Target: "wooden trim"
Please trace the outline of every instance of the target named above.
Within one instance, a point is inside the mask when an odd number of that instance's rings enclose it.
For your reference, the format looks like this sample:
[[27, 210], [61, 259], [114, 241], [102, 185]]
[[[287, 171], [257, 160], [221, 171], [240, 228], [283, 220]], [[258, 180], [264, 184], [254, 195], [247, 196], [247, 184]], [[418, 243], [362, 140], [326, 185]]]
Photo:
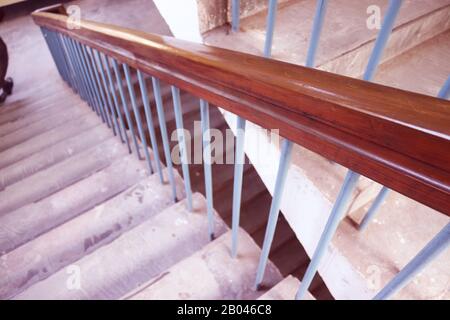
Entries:
[[113, 57], [120, 61], [165, 81], [266, 128], [278, 128], [281, 135], [321, 155], [450, 216], [450, 102], [443, 100], [355, 79], [243, 53], [228, 50], [89, 21], [82, 21], [79, 29], [67, 30], [67, 16], [41, 11], [33, 13], [35, 23], [68, 35]]

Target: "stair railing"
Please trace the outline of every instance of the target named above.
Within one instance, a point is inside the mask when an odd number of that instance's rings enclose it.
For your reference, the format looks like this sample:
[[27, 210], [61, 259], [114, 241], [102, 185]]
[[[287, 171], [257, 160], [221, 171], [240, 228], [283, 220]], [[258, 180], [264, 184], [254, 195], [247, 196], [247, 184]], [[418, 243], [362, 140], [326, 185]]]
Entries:
[[[208, 103], [213, 103], [238, 116], [238, 127], [243, 129], [247, 120], [267, 129], [277, 128], [285, 140], [283, 157], [289, 158], [289, 145], [296, 143], [350, 169], [337, 201], [339, 204], [358, 175], [363, 175], [445, 214], [450, 216], [450, 133], [448, 125], [450, 118], [450, 103], [445, 100], [383, 86], [355, 79], [251, 55], [93, 22], [81, 20], [76, 28], [68, 28], [69, 19], [62, 5], [56, 5], [33, 12], [33, 19], [41, 28], [62, 79], [89, 104], [92, 109], [132, 151], [130, 137], [133, 141], [137, 157], [143, 149], [151, 173], [155, 167], [162, 180], [158, 152], [145, 79], [147, 75], [152, 78], [153, 90], [170, 182], [174, 190], [173, 169], [159, 81], [163, 80], [171, 85], [178, 139], [188, 206], [192, 210], [191, 192], [180, 97], [180, 90], [184, 90], [198, 97], [201, 111], [205, 169], [205, 178], [210, 238], [214, 238], [212, 178], [208, 159], [210, 155], [208, 131], [209, 125]], [[386, 298], [399, 287], [450, 243], [450, 223], [375, 298]], [[136, 93], [131, 80], [135, 73], [138, 78], [140, 91], [144, 104], [145, 120], [138, 115]], [[314, 28], [308, 61], [312, 68], [320, 30]], [[326, 1], [319, 1], [314, 25], [320, 26], [323, 20]], [[142, 148], [138, 145], [133, 120], [128, 109], [128, 101], [132, 107]], [[153, 151], [153, 158], [147, 147], [143, 123], [147, 126]], [[235, 181], [234, 199], [240, 204], [241, 185]], [[243, 140], [238, 137], [236, 159], [243, 156]], [[335, 229], [337, 223], [331, 216], [325, 231]], [[129, 98], [125, 95], [122, 80], [125, 75]], [[235, 176], [239, 177], [240, 164], [236, 161]], [[310, 266], [308, 274], [315, 274], [316, 266]], [[115, 75], [115, 82], [112, 78], [111, 64]], [[389, 32], [393, 28], [385, 21]], [[239, 224], [237, 220], [233, 222], [233, 227]], [[387, 36], [380, 44], [384, 46]], [[121, 101], [121, 111], [117, 92]]]

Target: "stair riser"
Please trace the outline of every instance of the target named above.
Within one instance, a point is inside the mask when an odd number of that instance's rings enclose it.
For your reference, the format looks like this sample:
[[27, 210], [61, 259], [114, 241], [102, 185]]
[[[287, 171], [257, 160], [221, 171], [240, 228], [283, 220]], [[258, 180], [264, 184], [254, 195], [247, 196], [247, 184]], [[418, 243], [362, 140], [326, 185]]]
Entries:
[[1, 137], [0, 146], [0, 152], [19, 144], [37, 135], [41, 134], [65, 123], [92, 112], [92, 111], [86, 108], [76, 109], [61, 113], [56, 114], [14, 132], [8, 134]]
[[[140, 164], [138, 166], [134, 155], [130, 155], [112, 163], [110, 166], [38, 202], [27, 205], [0, 217], [0, 252], [8, 252], [40, 235], [115, 196], [139, 181], [144, 178], [147, 174]], [[37, 216], [36, 212], [41, 212]]]
[[[390, 37], [382, 58], [381, 63], [386, 62], [414, 47], [434, 37], [450, 28], [450, 6], [434, 11], [419, 18], [399, 26], [394, 29]], [[318, 66], [319, 69], [339, 74], [360, 78], [364, 72], [374, 45], [374, 39], [346, 53]]]
[[8, 186], [34, 174], [79, 153], [95, 146], [108, 139], [113, 137], [113, 133], [101, 124], [99, 126], [95, 127], [91, 130], [88, 130], [81, 134], [66, 140], [62, 141], [27, 158], [26, 158], [0, 170], [0, 190]]
[[[125, 156], [127, 153], [120, 142], [114, 138], [107, 141], [98, 147], [92, 148], [52, 167], [35, 174], [15, 184], [8, 186], [4, 191], [0, 192], [0, 215], [16, 209], [27, 204], [44, 198], [82, 179], [91, 174], [108, 166], [115, 159]], [[26, 189], [22, 186], [27, 185]]]
[[60, 126], [32, 138], [20, 144], [10, 148], [0, 153], [0, 168], [3, 168], [23, 159], [39, 151], [70, 137], [74, 136], [99, 124], [98, 119], [94, 116], [90, 114], [86, 114], [86, 115], [70, 121], [66, 122], [64, 126]]
[[[159, 274], [172, 265], [208, 243], [204, 199], [202, 203], [201, 214], [186, 212], [185, 203], [179, 203], [171, 207], [126, 233], [108, 245], [97, 250], [74, 264], [80, 268], [82, 278], [81, 290], [69, 290], [66, 285], [67, 275], [66, 270], [61, 270], [49, 278], [35, 285], [16, 297], [18, 299], [36, 298], [41, 299], [117, 299]], [[218, 225], [219, 234], [223, 233], [224, 229]], [[48, 288], [54, 288], [51, 292]]]

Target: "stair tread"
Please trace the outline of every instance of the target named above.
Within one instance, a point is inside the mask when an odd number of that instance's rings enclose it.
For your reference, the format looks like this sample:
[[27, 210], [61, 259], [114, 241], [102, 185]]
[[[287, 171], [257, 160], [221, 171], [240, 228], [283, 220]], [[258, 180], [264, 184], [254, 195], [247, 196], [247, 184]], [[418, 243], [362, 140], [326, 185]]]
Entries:
[[99, 170], [108, 166], [113, 160], [128, 154], [128, 149], [115, 137], [107, 140], [74, 156], [52, 166], [46, 169], [40, 171], [24, 179], [6, 187], [3, 191], [0, 191], [0, 215], [7, 213], [29, 203], [39, 200], [68, 186]]
[[114, 136], [111, 130], [100, 124], [74, 136], [56, 143], [31, 155], [8, 166], [0, 169], [0, 190], [29, 176], [41, 170], [45, 169], [98, 144]]
[[[289, 275], [263, 295], [257, 300], [294, 300], [297, 291], [300, 285], [300, 281], [296, 278], [290, 275]], [[309, 292], [305, 295], [304, 300], [315, 300], [313, 296]]]
[[380, 66], [376, 75], [374, 81], [381, 84], [432, 96], [436, 96], [447, 79], [450, 72], [450, 67], [441, 62], [450, 60], [450, 31], [447, 31], [409, 50], [385, 63]]
[[[172, 267], [149, 282], [137, 292], [126, 297], [134, 300], [175, 299], [254, 299], [263, 294], [264, 290], [254, 291], [255, 274], [260, 254], [260, 249], [246, 232], [240, 228], [239, 233], [239, 250], [237, 260], [230, 257], [231, 231], [216, 239], [197, 252]], [[281, 275], [273, 264], [269, 262], [267, 266], [263, 286], [271, 287], [281, 280]]]
[[[21, 299], [112, 299], [119, 298], [162, 272], [175, 263], [199, 249], [209, 242], [207, 231], [206, 206], [206, 200], [199, 194], [194, 194], [194, 213], [187, 212], [185, 200], [174, 204], [128, 231], [110, 243], [98, 249], [74, 263], [80, 270], [83, 280], [80, 290], [71, 290], [66, 286], [67, 276], [66, 270], [62, 269], [52, 275], [48, 278], [37, 283], [15, 297]], [[220, 235], [225, 231], [227, 226], [216, 216], [216, 232]], [[152, 197], [159, 197], [156, 193]], [[140, 198], [136, 194], [134, 198]]]
[[[85, 211], [90, 209], [115, 196], [145, 177], [148, 173], [146, 168], [137, 160], [135, 155], [129, 155], [118, 159], [105, 168], [39, 201], [23, 206], [0, 217], [0, 254], [7, 252], [51, 229], [67, 221]], [[179, 175], [175, 174], [176, 181], [180, 180]], [[35, 214], [39, 211], [39, 215]]]
[[5, 167], [25, 158], [47, 147], [66, 139], [81, 133], [99, 124], [99, 120], [88, 114], [87, 115], [71, 120], [64, 124], [64, 126], [59, 126], [50, 130], [35, 136], [8, 149], [0, 152], [0, 168]]
[[[52, 129], [56, 127], [61, 126], [69, 121], [83, 116], [87, 116], [96, 117], [90, 109], [84, 107], [80, 108], [75, 108], [62, 111], [45, 118], [2, 136], [0, 142], [0, 151], [2, 151], [12, 147], [20, 143]], [[100, 124], [100, 120], [98, 120]]]
[[[325, 70], [351, 76], [358, 76], [362, 74], [379, 29], [369, 29], [366, 22], [370, 15], [366, 10], [372, 5], [380, 6], [382, 14], [386, 12], [388, 1], [361, 0], [355, 1], [343, 0], [329, 1], [316, 58], [316, 65]], [[295, 0], [279, 4], [277, 12], [272, 53], [273, 58], [301, 65], [305, 63], [312, 25], [317, 2], [312, 0]], [[388, 43], [385, 59], [401, 51], [418, 39], [413, 32], [405, 33], [399, 27], [415, 21], [421, 26], [421, 38], [431, 37], [445, 30], [448, 20], [449, 0], [439, 0], [437, 1], [410, 1], [404, 2], [394, 25], [394, 34], [399, 34], [399, 41]], [[228, 26], [216, 28], [204, 34], [204, 41], [209, 44], [221, 47], [233, 48], [258, 55], [262, 55], [266, 30], [267, 10], [240, 20], [240, 31], [235, 33], [228, 32]], [[426, 18], [430, 13], [435, 14], [430, 23]]]

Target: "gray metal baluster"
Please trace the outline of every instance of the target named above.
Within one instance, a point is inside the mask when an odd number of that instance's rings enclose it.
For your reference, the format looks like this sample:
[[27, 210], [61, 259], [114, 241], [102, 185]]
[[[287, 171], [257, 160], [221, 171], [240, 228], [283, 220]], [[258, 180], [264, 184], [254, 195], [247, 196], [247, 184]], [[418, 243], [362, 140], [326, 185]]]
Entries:
[[205, 182], [205, 187], [207, 203], [208, 225], [208, 231], [210, 240], [214, 240], [214, 214], [213, 199], [212, 176], [212, 171], [211, 166], [212, 162], [211, 155], [211, 138], [209, 130], [210, 125], [209, 114], [209, 104], [204, 100], [200, 98], [201, 122], [202, 134], [203, 154]]
[[173, 101], [177, 131], [179, 147], [183, 176], [185, 187], [187, 200], [188, 210], [192, 212], [192, 195], [190, 179], [188, 164], [188, 157], [186, 148], [186, 144], [184, 132], [184, 128], [181, 108], [180, 93], [179, 89], [175, 86], [171, 86]]
[[105, 116], [107, 127], [112, 128], [114, 132], [114, 130], [108, 109], [106, 100], [105, 95], [102, 89], [102, 86], [98, 70], [98, 67], [96, 63], [96, 59], [95, 59], [93, 50], [91, 47], [87, 47], [88, 54], [92, 66], [92, 70], [95, 77], [96, 83], [97, 92], [99, 93], [102, 110]]
[[273, 197], [270, 209], [269, 216], [264, 241], [257, 272], [255, 284], [256, 290], [259, 290], [267, 263], [278, 219], [282, 196], [292, 153], [292, 142], [286, 139], [283, 142], [280, 161], [277, 174]]
[[233, 192], [232, 217], [232, 257], [237, 258], [238, 236], [239, 224], [240, 220], [240, 216], [241, 198], [242, 192], [243, 172], [245, 157], [244, 146], [245, 136], [245, 132], [246, 120], [238, 116], [237, 117], [237, 126], [236, 141], [235, 160], [234, 171]]
[[314, 277], [323, 256], [341, 220], [345, 214], [352, 194], [357, 185], [359, 175], [349, 170], [347, 174], [334, 206], [315, 251], [296, 296], [296, 299], [302, 299], [307, 291]]
[[88, 104], [91, 106], [92, 110], [95, 110], [95, 106], [94, 101], [92, 97], [89, 84], [85, 74], [84, 66], [80, 58], [79, 53], [76, 47], [75, 40], [74, 40], [70, 38], [68, 40], [75, 58], [78, 69], [80, 73], [80, 78], [84, 89]]
[[42, 33], [52, 57], [54, 62], [61, 77], [65, 80], [66, 80], [62, 67], [59, 55], [58, 54], [54, 43], [50, 37], [50, 36], [48, 32], [44, 27], [40, 27]]
[[159, 150], [155, 132], [149, 100], [146, 83], [142, 73], [138, 69], [137, 71], [138, 79], [141, 91], [141, 95], [143, 100], [144, 106], [145, 115], [148, 129], [150, 137], [150, 140], [152, 147], [157, 170], [161, 183], [165, 182], [164, 181], [161, 165], [161, 162], [159, 156]]
[[102, 57], [105, 68], [107, 72], [107, 76], [110, 88], [111, 93], [113, 98], [114, 106], [117, 114], [118, 114], [121, 131], [127, 145], [129, 151], [131, 154], [131, 148], [130, 144], [125, 125], [122, 114], [120, 110], [119, 104], [118, 100], [111, 73], [111, 71], [108, 56], [107, 58], [104, 54]]
[[131, 81], [130, 71], [127, 64], [123, 64], [123, 68], [125, 75], [131, 101], [132, 106], [137, 124], [141, 142], [143, 145], [145, 155], [148, 165], [150, 174], [154, 173], [152, 167], [150, 154], [148, 149], [146, 140], [142, 126], [142, 122], [137, 105], [135, 93], [133, 85]]
[[271, 56], [271, 54], [273, 38], [275, 23], [277, 6], [277, 0], [269, 0], [268, 13], [267, 20], [266, 35], [264, 51], [264, 56], [267, 57]]
[[232, 9], [232, 30], [233, 32], [237, 32], [239, 30], [240, 10], [240, 1], [238, 0], [232, 0], [232, 5], [231, 3]]
[[62, 40], [62, 36], [58, 33], [51, 31], [50, 33], [52, 36], [53, 40], [57, 45], [56, 47], [58, 48], [60, 52], [61, 58], [64, 62], [68, 83], [75, 92], [76, 90], [74, 82], [73, 74], [70, 63], [69, 58], [67, 55], [64, 44]]
[[[306, 271], [296, 296], [297, 299], [302, 299], [306, 293], [317, 271], [320, 261], [332, 238], [342, 217], [345, 213], [349, 203], [351, 195], [356, 187], [357, 181], [361, 175], [349, 170], [340, 191], [338, 198], [335, 203], [319, 242], [309, 266]], [[374, 74], [382, 55], [390, 34], [392, 31], [395, 20], [401, 6], [402, 0], [391, 0], [389, 5], [388, 12], [383, 22], [382, 28], [378, 36], [364, 75], [364, 80], [370, 81]]]
[[437, 98], [446, 99], [449, 97], [450, 93], [450, 76], [449, 76], [446, 81], [439, 93]]
[[101, 113], [99, 104], [97, 99], [95, 90], [94, 88], [92, 76], [90, 76], [90, 75], [87, 63], [85, 57], [83, 53], [81, 44], [75, 40], [74, 45], [76, 50], [78, 55], [79, 55], [80, 63], [82, 66], [83, 72], [91, 98], [94, 110], [98, 116], [101, 116]]
[[72, 80], [72, 86], [77, 94], [81, 95], [81, 87], [78, 81], [78, 79], [73, 60], [72, 59], [71, 53], [68, 46], [65, 36], [60, 34], [61, 42], [63, 46], [67, 59], [69, 66], [70, 71]]
[[374, 300], [382, 300], [390, 298], [410, 282], [413, 278], [416, 275], [430, 263], [434, 259], [443, 252], [450, 246], [450, 222], [413, 258], [379, 293], [374, 298]]
[[79, 88], [79, 94], [82, 99], [86, 101], [88, 101], [87, 94], [85, 86], [81, 77], [81, 72], [80, 67], [77, 60], [69, 37], [65, 36], [65, 42], [68, 49], [69, 55], [70, 55], [73, 66], [74, 66], [75, 76], [77, 80]]
[[122, 105], [130, 132], [134, 143], [136, 152], [138, 159], [142, 159], [139, 151], [139, 147], [137, 142], [137, 138], [135, 132], [133, 123], [132, 123], [130, 114], [128, 109], [128, 105], [125, 96], [123, 89], [123, 84], [120, 72], [118, 66], [117, 62], [113, 57], [112, 62], [113, 68], [115, 73], [116, 81], [121, 99]]
[[102, 103], [98, 87], [98, 84], [96, 80], [91, 58], [87, 50], [85, 45], [81, 45], [82, 53], [83, 58], [86, 64], [89, 75], [89, 77], [92, 87], [94, 91], [96, 104], [98, 109], [100, 113], [101, 118], [104, 123], [108, 124], [108, 122], [106, 114], [104, 110], [104, 107]]
[[165, 153], [166, 164], [168, 172], [169, 180], [172, 190], [172, 197], [174, 202], [177, 202], [176, 186], [173, 172], [173, 168], [170, 150], [170, 146], [167, 131], [164, 109], [161, 95], [160, 82], [158, 78], [152, 77], [152, 82], [153, 88], [156, 104], [158, 117], [160, 128], [163, 145], [164, 155]]
[[[281, 200], [283, 195], [287, 173], [290, 165], [293, 143], [287, 139], [284, 140], [281, 152], [279, 165], [269, 215], [263, 246], [257, 271], [255, 286], [258, 290], [262, 282], [269, 255], [271, 246], [275, 232], [280, 210]], [[326, 7], [327, 1], [323, 0], [318, 0], [316, 10], [311, 38], [307, 55], [306, 64], [307, 67], [313, 67], [314, 65], [315, 59], [321, 32], [325, 16]]]
[[[106, 98], [106, 108], [109, 112], [112, 122], [113, 126], [112, 127], [114, 135], [120, 134], [120, 130], [117, 122], [117, 118], [115, 114], [114, 108], [112, 104], [111, 97], [109, 92], [107, 83], [104, 70], [104, 67], [100, 58], [100, 53], [96, 50], [94, 50], [94, 55], [99, 71], [102, 84], [101, 90]], [[124, 141], [122, 137], [120, 137], [122, 142]]]

